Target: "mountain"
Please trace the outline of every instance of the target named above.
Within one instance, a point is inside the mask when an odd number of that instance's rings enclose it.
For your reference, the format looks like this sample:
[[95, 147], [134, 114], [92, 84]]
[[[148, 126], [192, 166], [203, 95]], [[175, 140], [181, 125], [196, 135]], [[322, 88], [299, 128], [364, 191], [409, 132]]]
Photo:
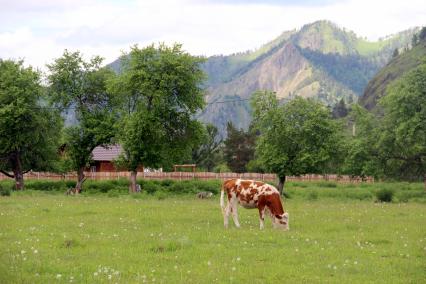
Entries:
[[393, 58], [384, 68], [380, 70], [368, 84], [363, 94], [359, 100], [359, 104], [370, 110], [374, 110], [380, 97], [384, 96], [387, 88], [391, 83], [401, 77], [402, 75], [418, 66], [426, 56], [426, 42], [422, 42], [411, 49]]
[[304, 26], [299, 30], [287, 31], [274, 40], [257, 50], [225, 56], [210, 56], [202, 67], [209, 77], [206, 83], [207, 96], [206, 94], [207, 108], [197, 117], [202, 121], [212, 123], [218, 127], [221, 133], [225, 134], [226, 122], [231, 121], [239, 128], [247, 128], [251, 120], [251, 113], [249, 101], [251, 94], [258, 90], [271, 90], [277, 93], [278, 98], [285, 101], [297, 96], [317, 98], [329, 105], [334, 105], [342, 98], [348, 103], [358, 100], [367, 84], [377, 71], [389, 61], [395, 48], [401, 49], [410, 45], [412, 35], [419, 30], [414, 28], [379, 40], [375, 42], [371, 42], [357, 36], [353, 32], [343, 29], [328, 21], [319, 21]]

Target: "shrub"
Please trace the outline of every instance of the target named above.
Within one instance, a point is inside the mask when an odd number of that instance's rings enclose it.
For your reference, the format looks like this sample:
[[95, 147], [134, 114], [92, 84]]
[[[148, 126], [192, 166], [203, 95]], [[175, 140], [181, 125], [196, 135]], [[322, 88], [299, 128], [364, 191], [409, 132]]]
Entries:
[[65, 192], [70, 187], [66, 185], [70, 183], [69, 182], [61, 180], [61, 181], [38, 180], [27, 180], [25, 184], [25, 189], [29, 190], [44, 191], [61, 191]]
[[143, 181], [139, 184], [141, 184], [141, 190], [146, 192], [150, 194], [154, 194], [155, 192], [163, 190], [162, 189], [162, 188], [158, 183], [157, 181]]
[[0, 186], [0, 196], [10, 196], [11, 194], [11, 189], [10, 191], [9, 187], [3, 186], [1, 183]]
[[391, 202], [393, 198], [394, 192], [393, 190], [386, 188], [385, 188], [378, 190], [376, 193], [376, 197], [378, 201], [383, 202]]
[[176, 182], [170, 179], [166, 179], [161, 181], [161, 186], [169, 187], [170, 186], [174, 184]]

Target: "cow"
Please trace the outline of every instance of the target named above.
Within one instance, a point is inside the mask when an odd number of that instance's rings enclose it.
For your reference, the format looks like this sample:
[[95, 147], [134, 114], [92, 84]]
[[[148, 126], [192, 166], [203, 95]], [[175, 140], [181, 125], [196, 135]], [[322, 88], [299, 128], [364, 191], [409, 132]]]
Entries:
[[[237, 203], [247, 209], [258, 208], [260, 220], [260, 229], [264, 229], [264, 218], [266, 213], [270, 215], [274, 228], [289, 230], [289, 216], [288, 212], [284, 212], [280, 197], [280, 193], [274, 186], [260, 181], [236, 179], [225, 180], [221, 189], [221, 194], [220, 203], [224, 219], [224, 224], [225, 228], [228, 228], [228, 222], [230, 213], [232, 213], [233, 221], [238, 229], [240, 226], [237, 213]], [[225, 192], [227, 196], [227, 203], [226, 208], [224, 200]]]

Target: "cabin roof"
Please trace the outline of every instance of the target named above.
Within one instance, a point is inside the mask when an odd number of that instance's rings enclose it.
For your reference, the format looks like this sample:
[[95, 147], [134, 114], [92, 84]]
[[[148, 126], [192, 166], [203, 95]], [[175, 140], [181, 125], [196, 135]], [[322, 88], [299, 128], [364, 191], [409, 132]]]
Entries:
[[92, 159], [95, 161], [112, 161], [118, 158], [122, 151], [123, 151], [121, 145], [111, 145], [106, 147], [100, 146], [96, 147], [92, 152]]

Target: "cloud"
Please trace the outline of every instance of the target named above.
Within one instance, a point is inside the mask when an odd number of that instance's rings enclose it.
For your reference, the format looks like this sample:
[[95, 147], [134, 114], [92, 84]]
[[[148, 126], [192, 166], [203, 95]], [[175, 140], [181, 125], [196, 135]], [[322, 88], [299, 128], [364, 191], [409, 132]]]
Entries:
[[0, 58], [25, 58], [27, 63], [40, 67], [61, 55], [64, 49], [79, 50], [88, 56], [99, 55], [106, 57], [106, 62], [111, 62], [132, 45], [138, 42], [141, 46], [161, 41], [168, 43], [181, 42], [187, 51], [199, 55], [227, 54], [256, 48], [273, 39], [286, 30], [290, 30], [320, 19], [328, 19], [343, 27], [353, 30], [359, 35], [374, 39], [412, 27], [422, 25], [426, 15], [426, 7], [421, 0], [399, 1], [376, 1], [358, 0], [334, 1], [330, 0], [284, 1], [270, 0], [266, 1], [192, 0], [166, 0], [162, 1], [150, 0], [107, 1], [95, 0], [37, 1], [33, 0], [13, 1], [0, 1]]

